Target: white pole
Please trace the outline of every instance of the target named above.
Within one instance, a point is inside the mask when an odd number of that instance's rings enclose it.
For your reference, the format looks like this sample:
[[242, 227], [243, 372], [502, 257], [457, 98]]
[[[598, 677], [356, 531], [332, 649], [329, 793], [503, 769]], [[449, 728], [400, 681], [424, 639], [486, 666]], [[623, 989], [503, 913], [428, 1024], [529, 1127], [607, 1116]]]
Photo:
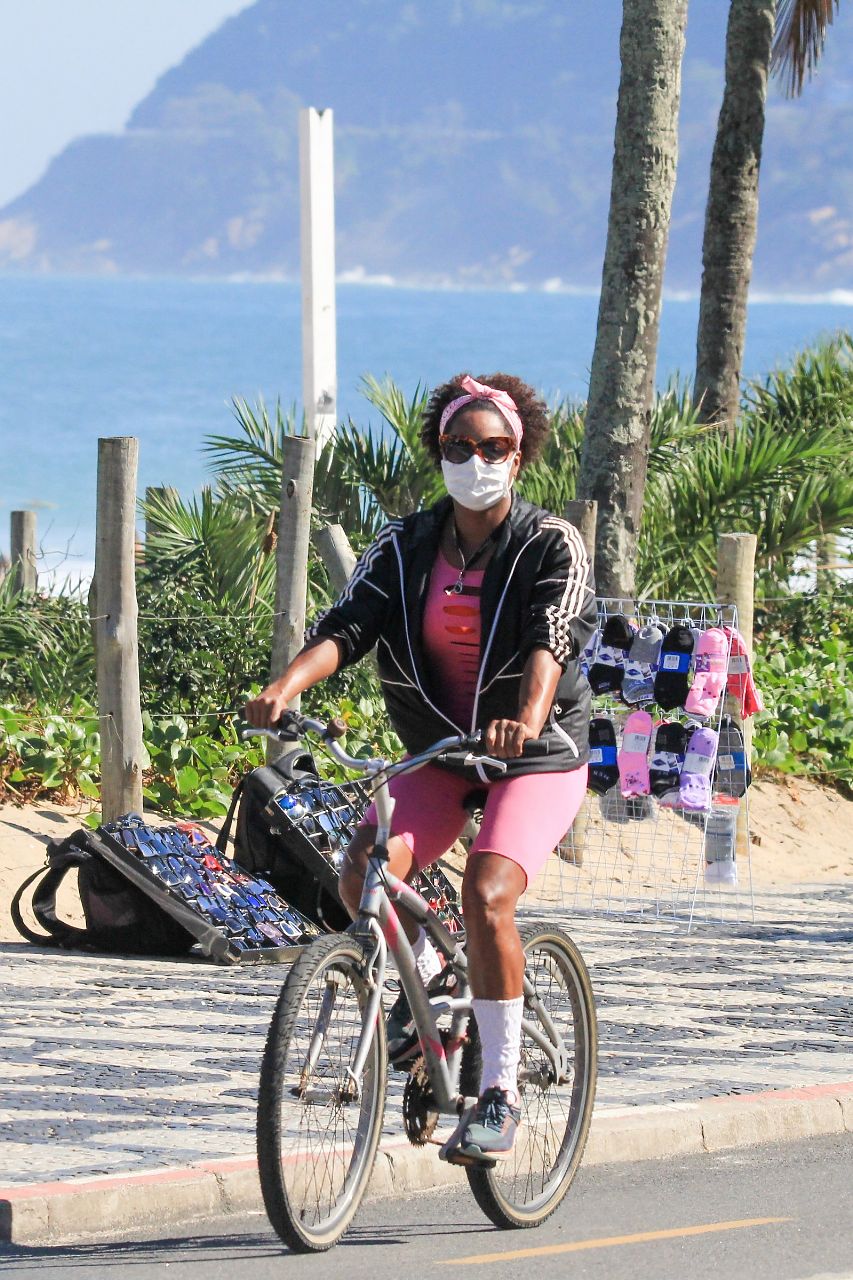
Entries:
[[320, 448], [335, 430], [337, 415], [334, 175], [333, 148], [333, 111], [307, 108], [299, 112], [302, 294], [303, 395], [308, 433]]

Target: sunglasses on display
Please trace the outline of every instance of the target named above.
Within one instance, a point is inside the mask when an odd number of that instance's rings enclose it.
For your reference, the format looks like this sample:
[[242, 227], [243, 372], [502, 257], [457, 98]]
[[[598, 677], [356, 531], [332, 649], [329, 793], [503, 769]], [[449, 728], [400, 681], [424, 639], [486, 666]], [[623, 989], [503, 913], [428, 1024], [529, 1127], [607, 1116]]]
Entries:
[[446, 435], [441, 437], [439, 444], [443, 459], [452, 464], [461, 464], [466, 462], [476, 453], [485, 463], [492, 464], [504, 462], [516, 451], [515, 440], [509, 437], [497, 436], [478, 441], [462, 436]]

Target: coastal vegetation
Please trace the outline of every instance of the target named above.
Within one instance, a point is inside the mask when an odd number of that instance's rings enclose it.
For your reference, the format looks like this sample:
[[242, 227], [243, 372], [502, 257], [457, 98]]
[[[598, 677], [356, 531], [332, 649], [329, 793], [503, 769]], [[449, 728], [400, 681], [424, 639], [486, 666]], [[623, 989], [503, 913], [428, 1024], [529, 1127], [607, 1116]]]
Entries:
[[[757, 760], [765, 767], [822, 778], [853, 791], [853, 695], [845, 675], [853, 661], [853, 589], [829, 568], [820, 574], [820, 590], [802, 590], [817, 540], [853, 531], [853, 481], [848, 464], [853, 440], [853, 339], [842, 334], [745, 390], [736, 429], [730, 436], [700, 422], [688, 387], [675, 383], [654, 400], [646, 500], [639, 540], [638, 593], [651, 599], [713, 599], [716, 539], [720, 531], [749, 530], [758, 535], [756, 595], [757, 678], [769, 705], [756, 727]], [[238, 741], [233, 715], [268, 671], [274, 603], [274, 539], [280, 490], [281, 440], [301, 427], [294, 413], [236, 400], [234, 432], [210, 437], [211, 487], [187, 499], [165, 488], [142, 506], [147, 534], [138, 565], [141, 694], [148, 765], [145, 798], [163, 811], [202, 817], [223, 814], [235, 779], [262, 758], [257, 744]], [[8, 579], [0, 585], [0, 799], [97, 796], [99, 745], [94, 662], [87, 604], [81, 593], [20, 595]], [[314, 527], [336, 518], [358, 551], [388, 517], [406, 513], [440, 495], [440, 479], [420, 444], [420, 425], [428, 393], [424, 386], [407, 395], [393, 383], [367, 379], [362, 390], [381, 423], [344, 423], [317, 463]], [[320, 716], [343, 710], [352, 748], [395, 750], [373, 671], [367, 663], [337, 675], [304, 703]], [[552, 405], [553, 437], [546, 456], [522, 475], [523, 495], [559, 513], [575, 492], [586, 406], [566, 402]], [[332, 595], [322, 561], [314, 555], [308, 578], [309, 612], [325, 607]]]

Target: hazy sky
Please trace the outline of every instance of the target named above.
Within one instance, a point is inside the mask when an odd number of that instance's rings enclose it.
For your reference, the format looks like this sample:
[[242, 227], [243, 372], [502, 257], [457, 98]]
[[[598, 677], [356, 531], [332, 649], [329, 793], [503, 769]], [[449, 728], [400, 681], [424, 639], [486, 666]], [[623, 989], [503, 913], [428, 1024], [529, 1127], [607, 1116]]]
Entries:
[[252, 0], [0, 0], [0, 207], [39, 177], [50, 159], [74, 137], [86, 133], [121, 130], [134, 105], [150, 90], [159, 76], [229, 16], [249, 6]]

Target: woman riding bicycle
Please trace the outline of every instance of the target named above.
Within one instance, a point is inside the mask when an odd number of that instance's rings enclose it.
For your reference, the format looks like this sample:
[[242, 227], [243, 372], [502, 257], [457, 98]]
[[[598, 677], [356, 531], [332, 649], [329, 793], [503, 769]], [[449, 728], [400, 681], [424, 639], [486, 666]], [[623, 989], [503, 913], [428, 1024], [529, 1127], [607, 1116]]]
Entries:
[[[540, 453], [550, 428], [545, 406], [526, 383], [503, 373], [478, 379], [462, 374], [435, 390], [426, 409], [422, 439], [442, 473], [449, 495], [427, 510], [388, 523], [360, 559], [340, 599], [309, 628], [305, 646], [285, 672], [247, 706], [247, 720], [258, 728], [274, 725], [293, 698], [377, 646], [378, 669], [389, 718], [408, 752], [415, 754], [448, 734], [484, 730], [484, 751], [507, 762], [506, 773], [492, 781], [480, 765], [434, 764], [394, 778], [389, 786], [396, 803], [388, 846], [390, 870], [405, 880], [441, 857], [461, 834], [473, 799], [483, 810], [483, 821], [469, 853], [462, 886], [468, 966], [483, 1063], [479, 1103], [462, 1121], [442, 1154], [491, 1161], [510, 1152], [520, 1118], [518, 1086], [524, 957], [515, 920], [517, 901], [572, 823], [586, 791], [590, 692], [577, 660], [597, 622], [590, 561], [574, 526], [522, 499], [512, 491], [516, 475]], [[366, 865], [376, 834], [376, 816], [371, 806], [347, 851], [341, 878], [341, 895], [353, 916], [358, 908]], [[389, 1051], [396, 1064], [417, 1053], [417, 1039], [404, 997], [393, 1007], [388, 1023]], [[440, 973], [441, 962], [422, 928], [406, 920], [421, 976], [428, 983]], [[524, 742], [541, 737], [548, 743], [548, 755], [523, 756]]]

